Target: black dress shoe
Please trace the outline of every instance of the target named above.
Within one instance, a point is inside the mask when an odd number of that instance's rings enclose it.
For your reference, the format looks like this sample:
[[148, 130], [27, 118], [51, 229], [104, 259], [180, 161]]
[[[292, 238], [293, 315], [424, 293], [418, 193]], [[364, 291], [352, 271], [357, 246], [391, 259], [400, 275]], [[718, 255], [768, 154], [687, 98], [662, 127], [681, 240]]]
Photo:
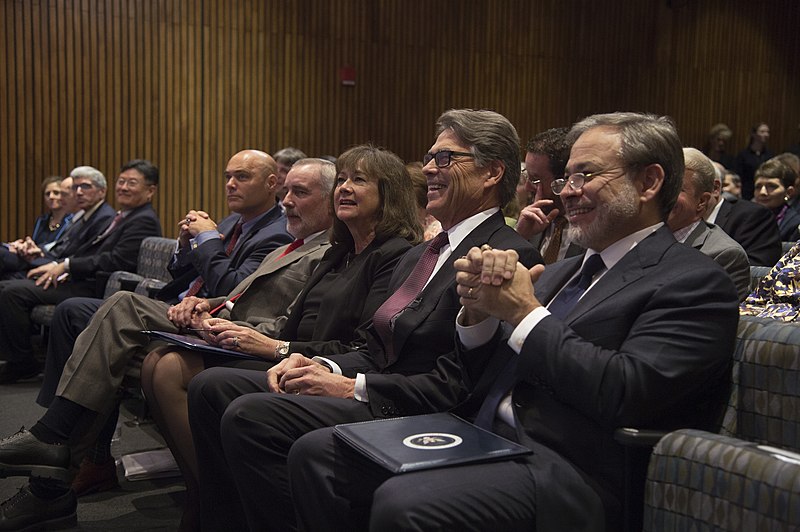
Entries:
[[72, 490], [54, 500], [46, 500], [35, 496], [30, 490], [28, 486], [24, 486], [14, 495], [0, 504], [0, 531], [54, 530], [52, 529], [75, 527], [77, 523], [77, 498]]
[[39, 364], [34, 361], [29, 363], [18, 363], [9, 361], [0, 367], [0, 385], [7, 384], [12, 384], [22, 380], [30, 379], [38, 376], [40, 372]]
[[0, 479], [9, 476], [32, 476], [44, 478], [50, 478], [67, 481], [69, 476], [68, 470], [70, 463], [70, 450], [67, 445], [49, 444], [44, 443], [37, 439], [28, 431], [23, 428], [15, 434], [0, 441]]

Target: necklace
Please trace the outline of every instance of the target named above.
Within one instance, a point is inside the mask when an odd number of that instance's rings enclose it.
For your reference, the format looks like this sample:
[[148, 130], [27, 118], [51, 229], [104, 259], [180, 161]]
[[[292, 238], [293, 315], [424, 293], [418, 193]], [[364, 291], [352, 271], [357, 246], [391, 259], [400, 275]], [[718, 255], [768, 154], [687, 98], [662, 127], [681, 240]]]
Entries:
[[48, 227], [51, 232], [55, 231], [60, 228], [61, 224], [60, 221], [53, 222], [52, 215], [51, 215], [48, 221]]

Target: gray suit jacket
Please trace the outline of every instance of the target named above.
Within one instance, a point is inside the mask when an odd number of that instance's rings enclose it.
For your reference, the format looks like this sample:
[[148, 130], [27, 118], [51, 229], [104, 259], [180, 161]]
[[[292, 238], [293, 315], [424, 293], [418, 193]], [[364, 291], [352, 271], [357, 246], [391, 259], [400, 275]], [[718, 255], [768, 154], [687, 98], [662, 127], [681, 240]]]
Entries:
[[[226, 298], [218, 298], [210, 300], [212, 308], [241, 293], [232, 310], [223, 309], [218, 316], [245, 325], [251, 326], [267, 336], [276, 337], [287, 320], [288, 308], [302, 290], [311, 274], [329, 247], [328, 233], [324, 232], [281, 258], [285, 247], [280, 247], [266, 256], [257, 270], [237, 285]], [[280, 270], [280, 275], [271, 275]]]
[[744, 300], [749, 293], [750, 277], [750, 265], [747, 254], [740, 244], [734, 240], [719, 226], [706, 222], [702, 222], [688, 235], [684, 243], [700, 251], [711, 258], [725, 269], [735, 284], [740, 301]]

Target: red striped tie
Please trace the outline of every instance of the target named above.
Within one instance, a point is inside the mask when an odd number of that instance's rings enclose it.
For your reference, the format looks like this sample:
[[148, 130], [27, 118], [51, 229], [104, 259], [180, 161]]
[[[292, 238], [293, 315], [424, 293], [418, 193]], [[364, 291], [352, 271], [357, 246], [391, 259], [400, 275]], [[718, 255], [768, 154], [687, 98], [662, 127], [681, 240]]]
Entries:
[[[242, 232], [243, 223], [240, 220], [236, 225], [229, 241], [225, 249], [226, 255], [230, 256]], [[201, 275], [195, 279], [184, 297], [195, 296], [205, 284]]]

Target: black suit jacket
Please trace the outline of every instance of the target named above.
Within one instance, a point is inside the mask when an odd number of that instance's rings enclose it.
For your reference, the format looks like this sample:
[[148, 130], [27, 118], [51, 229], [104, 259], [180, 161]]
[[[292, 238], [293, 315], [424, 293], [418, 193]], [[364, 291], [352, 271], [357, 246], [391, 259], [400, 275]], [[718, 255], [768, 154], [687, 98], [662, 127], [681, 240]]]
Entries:
[[725, 199], [718, 213], [715, 224], [719, 226], [743, 247], [747, 253], [750, 264], [754, 266], [773, 266], [780, 258], [782, 254], [780, 237], [774, 215], [767, 208], [747, 200], [740, 199], [734, 200]]
[[[618, 507], [624, 485], [623, 448], [612, 439], [615, 428], [623, 426], [665, 429], [688, 427], [715, 430], [728, 392], [729, 373], [738, 319], [738, 299], [734, 285], [722, 268], [698, 251], [675, 241], [665, 225], [630, 251], [589, 290], [564, 321], [550, 315], [538, 323], [525, 340], [518, 361], [518, 382], [512, 393], [519, 442], [543, 444], [577, 466], [611, 509]], [[477, 406], [509, 357], [515, 356], [507, 344], [508, 332], [501, 329], [490, 343], [461, 355], [469, 380], [476, 383], [472, 406]], [[582, 256], [549, 265], [534, 287], [537, 298], [546, 305], [582, 264]], [[636, 491], [643, 493], [644, 469], [638, 470]]]
[[[309, 357], [334, 355], [365, 347], [365, 330], [369, 327], [374, 313], [390, 295], [389, 285], [392, 275], [401, 259], [413, 247], [406, 239], [393, 237], [383, 241], [375, 240], [357, 256], [351, 259], [348, 268], [340, 269], [352, 247], [338, 244], [329, 249], [307, 283], [305, 288], [291, 306], [289, 315], [278, 338], [288, 340], [299, 340], [290, 342], [290, 352], [300, 352]], [[331, 270], [340, 270], [335, 286], [329, 287], [327, 293], [312, 295], [318, 304], [311, 315], [305, 307], [311, 291]]]
[[68, 228], [58, 241], [43, 258], [32, 261], [31, 266], [34, 267], [71, 256], [82, 246], [90, 243], [107, 228], [117, 213], [109, 204], [104, 201], [87, 220], [83, 217]]
[[[456, 291], [454, 261], [473, 247], [487, 243], [497, 249], [517, 249], [521, 262], [529, 266], [542, 262], [541, 256], [530, 243], [506, 225], [502, 213], [496, 213], [472, 231], [452, 253], [451, 257], [434, 276], [414, 303], [396, 319], [393, 340], [397, 361], [389, 365], [381, 339], [372, 326], [367, 329], [367, 349], [329, 357], [340, 366], [344, 375], [354, 378], [357, 373], [365, 373], [371, 411], [377, 417], [387, 417], [445, 410], [451, 408], [462, 399], [467, 389], [457, 385], [443, 387], [435, 370], [440, 365], [451, 369], [455, 363], [454, 329], [456, 316], [460, 308], [459, 297]], [[423, 243], [409, 251], [398, 266], [390, 284], [389, 293], [393, 293], [406, 280], [428, 244]]]
[[266, 212], [246, 234], [241, 236], [230, 256], [224, 253], [235, 226], [241, 217], [237, 214], [233, 214], [220, 221], [217, 230], [225, 236], [221, 239], [211, 239], [194, 249], [180, 256], [180, 260], [169, 267], [173, 279], [159, 291], [157, 298], [166, 301], [174, 302], [178, 300], [178, 295], [187, 290], [192, 282], [199, 276], [203, 277], [202, 297], [213, 297], [226, 295], [244, 279], [256, 270], [266, 256], [275, 249], [292, 241], [293, 237], [286, 231], [286, 218], [277, 204]]
[[96, 238], [90, 241], [84, 241], [70, 258], [70, 280], [75, 281], [89, 280], [96, 277], [99, 272], [105, 272], [109, 273], [120, 270], [134, 272], [136, 269], [140, 245], [143, 239], [150, 236], [162, 236], [160, 221], [149, 202], [132, 210], [111, 233], [101, 239]]

